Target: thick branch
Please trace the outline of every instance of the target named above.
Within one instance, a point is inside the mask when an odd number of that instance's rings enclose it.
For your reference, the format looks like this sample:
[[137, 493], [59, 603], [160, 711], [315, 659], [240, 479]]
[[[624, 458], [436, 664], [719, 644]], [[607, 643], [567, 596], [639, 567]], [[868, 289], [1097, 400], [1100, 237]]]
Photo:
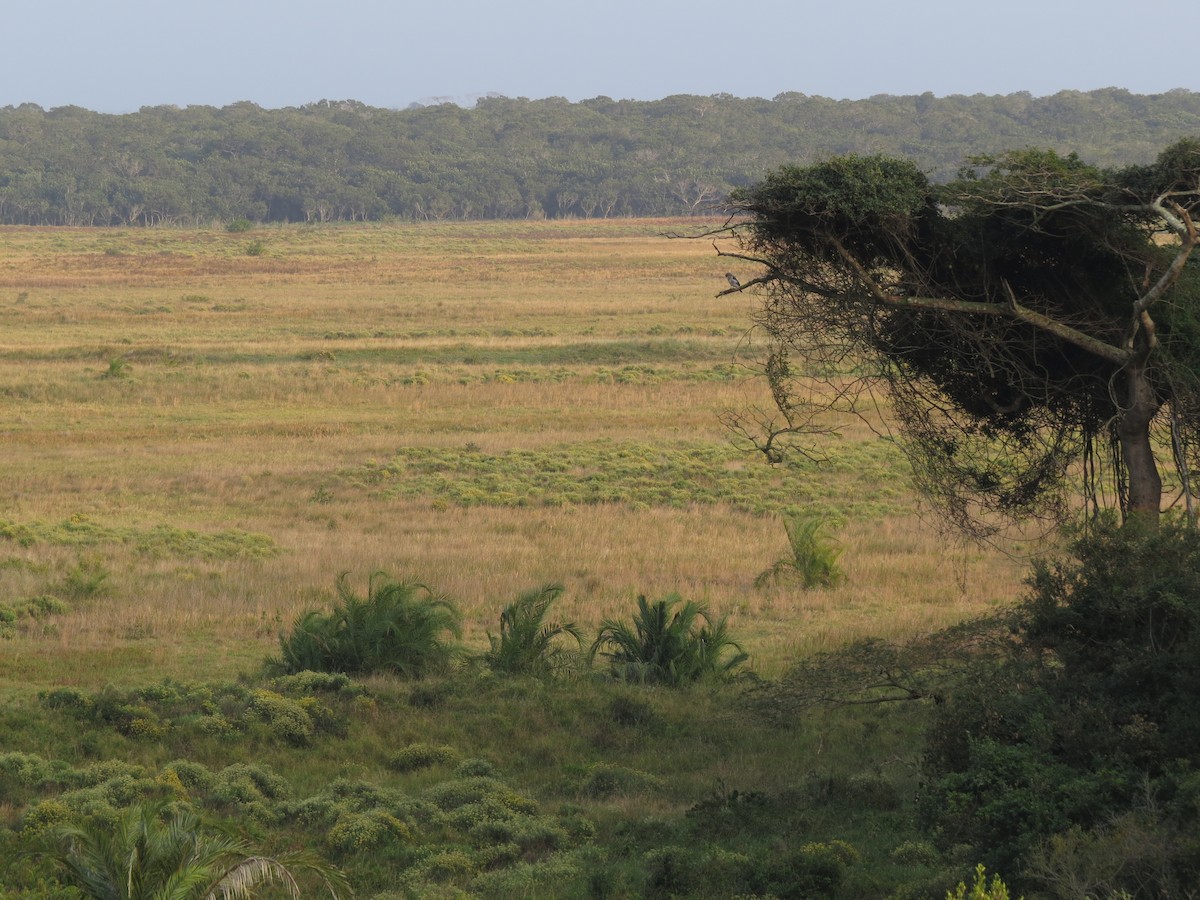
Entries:
[[1181, 242], [1180, 249], [1161, 277], [1134, 305], [1134, 319], [1138, 318], [1165, 294], [1175, 283], [1182, 273], [1191, 253], [1199, 241], [1196, 225], [1188, 213], [1176, 204], [1171, 203], [1177, 216], [1171, 216], [1159, 202], [1154, 207], [1166, 221], [1178, 223]]
[[874, 297], [880, 304], [890, 307], [928, 310], [964, 314], [979, 314], [1012, 317], [1059, 337], [1063, 340], [1117, 365], [1125, 365], [1131, 357], [1130, 352], [1087, 334], [1049, 317], [1020, 305], [1010, 287], [1005, 284], [1009, 299], [1007, 304], [965, 301], [954, 298], [915, 297], [887, 294], [882, 290], [857, 259], [836, 240], [831, 238], [840, 255], [856, 273], [863, 284], [868, 286]]

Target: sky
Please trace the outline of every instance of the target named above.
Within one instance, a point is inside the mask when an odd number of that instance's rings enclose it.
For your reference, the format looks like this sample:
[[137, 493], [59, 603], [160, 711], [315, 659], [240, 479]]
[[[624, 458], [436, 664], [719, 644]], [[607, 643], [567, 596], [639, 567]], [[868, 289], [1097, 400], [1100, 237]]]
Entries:
[[1115, 86], [1146, 95], [1178, 88], [1200, 91], [1200, 70], [1192, 42], [1200, 24], [1198, 0], [1011, 0], [995, 4], [957, 0], [598, 0], [322, 0], [4, 0], [4, 48], [0, 56], [0, 106], [32, 102], [46, 108], [73, 105], [113, 114], [156, 105], [214, 105], [250, 101], [270, 109], [345, 98], [388, 109], [451, 99], [469, 105], [480, 95], [653, 100], [676, 94], [772, 97], [787, 91], [850, 100], [881, 94], [1047, 94]]

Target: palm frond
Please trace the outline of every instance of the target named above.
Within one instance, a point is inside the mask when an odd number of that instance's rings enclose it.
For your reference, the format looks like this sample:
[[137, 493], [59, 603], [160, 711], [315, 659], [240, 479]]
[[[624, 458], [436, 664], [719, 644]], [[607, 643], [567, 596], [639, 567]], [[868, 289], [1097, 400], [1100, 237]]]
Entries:
[[631, 623], [613, 619], [604, 619], [589, 652], [589, 661], [599, 654], [608, 659], [611, 675], [624, 680], [675, 686], [703, 679], [727, 677], [749, 658], [729, 636], [725, 617], [713, 622], [707, 607], [692, 601], [685, 602], [676, 594], [651, 604], [644, 596], [639, 596], [637, 610]]
[[512, 674], [549, 675], [566, 667], [571, 661], [570, 652], [555, 641], [564, 635], [575, 640], [577, 649], [582, 646], [582, 634], [573, 622], [546, 621], [550, 607], [564, 590], [561, 584], [550, 584], [525, 593], [501, 612], [499, 635], [488, 634], [490, 649], [484, 656], [485, 663], [494, 671]]

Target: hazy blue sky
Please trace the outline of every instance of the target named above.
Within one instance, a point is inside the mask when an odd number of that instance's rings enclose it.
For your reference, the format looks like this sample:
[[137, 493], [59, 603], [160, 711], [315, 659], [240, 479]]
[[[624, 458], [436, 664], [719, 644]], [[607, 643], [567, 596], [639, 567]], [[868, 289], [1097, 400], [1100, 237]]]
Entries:
[[1037, 95], [1114, 86], [1155, 94], [1177, 87], [1200, 90], [1194, 39], [1200, 25], [1200, 1], [1188, 0], [1009, 0], [993, 3], [954, 0], [618, 0], [424, 0], [188, 0], [4, 0], [4, 46], [0, 56], [0, 106], [30, 101], [48, 107], [73, 104], [107, 112], [132, 111], [143, 105], [223, 104], [246, 99], [267, 107], [293, 106], [321, 99], [356, 99], [375, 106], [398, 107], [433, 98], [466, 99], [489, 92], [528, 97], [656, 99], [678, 93], [771, 97], [785, 91], [855, 99], [876, 94], [999, 94], [1025, 90]]

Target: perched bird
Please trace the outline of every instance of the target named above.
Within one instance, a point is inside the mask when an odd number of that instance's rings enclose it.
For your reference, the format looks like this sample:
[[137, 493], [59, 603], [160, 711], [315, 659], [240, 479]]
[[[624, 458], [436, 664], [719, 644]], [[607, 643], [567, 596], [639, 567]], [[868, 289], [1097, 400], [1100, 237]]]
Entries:
[[741, 284], [737, 277], [732, 272], [726, 272], [725, 276], [730, 285], [734, 290], [738, 290], [741, 288]]

